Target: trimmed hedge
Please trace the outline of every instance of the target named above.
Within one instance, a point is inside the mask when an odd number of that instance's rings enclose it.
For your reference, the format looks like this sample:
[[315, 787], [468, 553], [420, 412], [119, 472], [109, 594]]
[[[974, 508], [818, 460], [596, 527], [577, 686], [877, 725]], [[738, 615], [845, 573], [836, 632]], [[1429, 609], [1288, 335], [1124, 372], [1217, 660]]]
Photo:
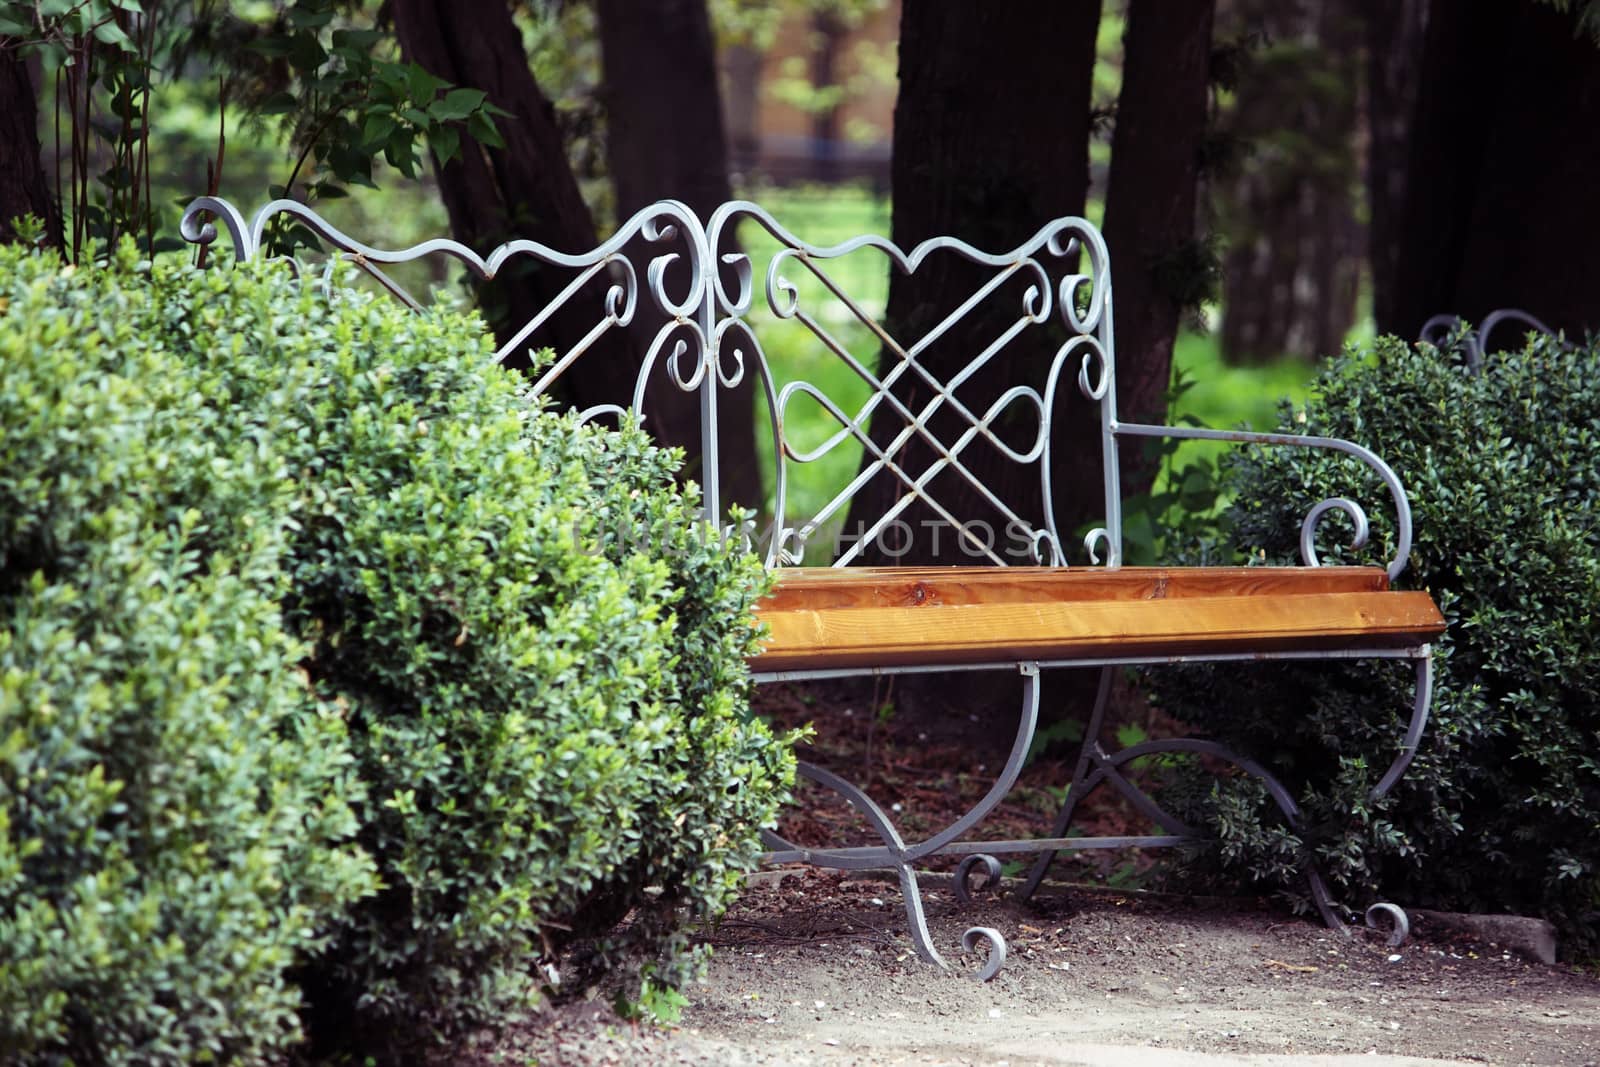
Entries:
[[[1292, 884], [1294, 858], [1309, 848], [1350, 903], [1366, 903], [1378, 892], [1407, 905], [1544, 915], [1556, 922], [1575, 952], [1593, 953], [1600, 935], [1600, 636], [1594, 613], [1600, 602], [1600, 343], [1572, 347], [1552, 338], [1535, 339], [1522, 351], [1492, 355], [1477, 373], [1468, 370], [1460, 354], [1385, 338], [1367, 355], [1351, 352], [1325, 369], [1304, 412], [1284, 412], [1285, 430], [1343, 437], [1365, 443], [1393, 465], [1410, 493], [1417, 538], [1403, 584], [1430, 590], [1450, 624], [1439, 646], [1433, 716], [1416, 761], [1390, 797], [1370, 806], [1364, 796], [1392, 757], [1409, 701], [1411, 669], [1304, 665], [1265, 671], [1188, 671], [1158, 680], [1159, 699], [1177, 717], [1210, 728], [1278, 770], [1305, 805], [1307, 833], [1296, 837], [1267, 816], [1261, 790], [1241, 785], [1189, 796], [1222, 834], [1225, 866], [1252, 878]], [[1268, 561], [1290, 562], [1305, 506], [1333, 494], [1380, 503], [1388, 497], [1374, 477], [1352, 483], [1351, 463], [1299, 449], [1250, 449], [1226, 470], [1224, 489], [1237, 495], [1229, 516], [1234, 544]], [[1381, 562], [1393, 551], [1392, 517], [1374, 507], [1372, 549], [1359, 556], [1333, 549], [1325, 560]]]
[[282, 626], [284, 526], [272, 516], [286, 495], [287, 473], [276, 456], [231, 429], [195, 392], [184, 364], [159, 343], [161, 313], [127, 248], [108, 271], [73, 271], [52, 258], [0, 247], [0, 697], [0, 1058], [9, 1063], [167, 1063], [275, 1061], [298, 1034], [299, 993], [284, 977], [294, 961], [321, 949], [342, 908], [374, 885], [371, 861], [352, 847], [351, 768], [342, 719], [315, 699], [298, 664], [308, 649]]
[[353, 795], [360, 847], [375, 863], [382, 885], [321, 930], [327, 950], [301, 954], [294, 969], [319, 1046], [398, 1056], [470, 1024], [503, 1019], [538, 1002], [544, 979], [536, 966], [569, 936], [602, 936], [632, 907], [640, 910], [620, 944], [654, 953], [665, 981], [681, 980], [695, 963], [679, 931], [686, 916], [714, 917], [729, 901], [793, 775], [789, 747], [748, 714], [745, 657], [756, 637], [749, 611], [765, 580], [754, 558], [701, 533], [694, 494], [673, 484], [677, 457], [653, 448], [635, 427], [608, 432], [540, 411], [517, 375], [490, 366], [488, 343], [477, 320], [441, 312], [419, 315], [357, 293], [325, 294], [269, 264], [206, 274], [125, 264], [116, 282], [150, 303], [149, 328], [134, 329], [142, 347], [170, 351], [206, 428], [281, 472], [271, 491], [257, 493], [256, 525], [281, 529], [279, 611], [319, 705], [348, 726], [347, 751], [363, 787]]

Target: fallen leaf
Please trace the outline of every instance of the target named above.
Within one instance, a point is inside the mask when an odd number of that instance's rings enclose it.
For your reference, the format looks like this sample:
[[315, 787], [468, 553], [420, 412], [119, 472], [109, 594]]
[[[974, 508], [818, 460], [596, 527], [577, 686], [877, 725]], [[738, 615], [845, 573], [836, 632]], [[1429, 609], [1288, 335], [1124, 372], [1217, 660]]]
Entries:
[[1268, 967], [1274, 967], [1297, 973], [1311, 973], [1316, 972], [1320, 969], [1314, 965], [1302, 965], [1289, 963], [1275, 959], [1266, 959], [1263, 964]]

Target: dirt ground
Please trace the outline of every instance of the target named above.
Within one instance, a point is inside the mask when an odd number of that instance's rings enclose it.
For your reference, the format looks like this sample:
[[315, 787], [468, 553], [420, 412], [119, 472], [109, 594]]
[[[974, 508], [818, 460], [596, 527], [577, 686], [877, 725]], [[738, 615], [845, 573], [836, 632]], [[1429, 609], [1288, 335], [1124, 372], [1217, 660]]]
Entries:
[[[752, 889], [719, 927], [704, 934], [716, 950], [706, 983], [695, 987], [676, 1029], [622, 1024], [603, 999], [564, 1006], [528, 1030], [498, 1035], [479, 1061], [522, 1064], [1067, 1065], [1282, 1063], [1318, 1064], [1451, 1062], [1558, 1065], [1600, 1064], [1600, 978], [1570, 967], [1529, 961], [1495, 943], [1414, 940], [1398, 950], [1365, 930], [1348, 942], [1310, 921], [1245, 902], [1203, 904], [1151, 895], [1077, 890], [1045, 892], [1028, 908], [993, 899], [960, 906], [937, 875], [924, 881], [931, 928], [953, 971], [944, 974], [912, 954], [896, 884], [810, 871]], [[974, 923], [996, 927], [1011, 944], [1007, 963], [991, 982], [974, 981], [977, 959], [960, 954], [960, 933]]]
[[[912, 952], [899, 886], [890, 880], [811, 870], [764, 873], [718, 926], [700, 933], [715, 951], [706, 982], [693, 988], [677, 1026], [665, 1029], [621, 1023], [604, 996], [561, 1006], [525, 1028], [493, 1035], [460, 1052], [459, 1062], [519, 1065], [685, 1064], [698, 1065], [1053, 1065], [1388, 1064], [1452, 1062], [1600, 1066], [1600, 974], [1522, 958], [1505, 946], [1426, 931], [1398, 950], [1364, 929], [1347, 941], [1314, 922], [1257, 901], [1213, 901], [1091, 886], [1140, 884], [1152, 860], [1092, 850], [1059, 859], [1053, 871], [1066, 882], [1046, 886], [1028, 906], [983, 893], [970, 906], [956, 902], [945, 873], [921, 880], [935, 944], [952, 966], [950, 973], [924, 963]], [[841, 687], [827, 691], [771, 691], [764, 710], [785, 726], [818, 721], [817, 737], [801, 753], [871, 787], [908, 834], [945, 826], [989, 786], [988, 767], [1001, 763], [1011, 733], [975, 716], [887, 714], [888, 693]], [[1018, 787], [984, 824], [994, 835], [1023, 836], [1045, 832], [1071, 767], [1047, 754], [1031, 763]], [[841, 799], [804, 788], [779, 829], [790, 841], [810, 845], [862, 841], [860, 820]], [[996, 928], [1009, 942], [1008, 961], [991, 982], [973, 980], [981, 961], [960, 951], [961, 934], [974, 924]], [[1092, 834], [1140, 832], [1132, 812], [1111, 793], [1086, 797], [1075, 825]], [[1157, 732], [1168, 726], [1135, 703], [1117, 727]]]

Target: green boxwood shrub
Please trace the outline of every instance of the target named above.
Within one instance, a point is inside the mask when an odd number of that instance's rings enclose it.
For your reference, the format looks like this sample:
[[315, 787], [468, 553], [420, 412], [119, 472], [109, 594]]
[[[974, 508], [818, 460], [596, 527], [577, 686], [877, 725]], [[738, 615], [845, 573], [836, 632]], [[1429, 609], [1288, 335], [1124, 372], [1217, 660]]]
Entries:
[[322, 738], [318, 755], [348, 751], [361, 786], [353, 795], [359, 840], [382, 884], [318, 931], [326, 950], [302, 954], [293, 972], [319, 1045], [397, 1058], [465, 1025], [506, 1018], [538, 1001], [552, 952], [570, 937], [601, 938], [631, 909], [637, 918], [605, 946], [653, 953], [659, 981], [680, 980], [694, 964], [681, 932], [684, 918], [715, 916], [729, 901], [793, 775], [789, 745], [748, 714], [745, 658], [756, 637], [749, 611], [765, 580], [753, 556], [700, 533], [695, 494], [673, 484], [677, 456], [652, 448], [638, 428], [587, 428], [540, 409], [518, 375], [492, 367], [485, 333], [477, 320], [443, 312], [418, 315], [382, 300], [302, 282], [273, 265], [200, 273], [125, 264], [110, 288], [128, 287], [151, 307], [139, 345], [167, 352], [183, 372], [172, 388], [201, 412], [197, 425], [279, 475], [250, 499], [266, 504], [255, 525], [277, 531], [273, 558], [283, 577], [274, 602], [321, 714], [349, 728], [341, 745]]
[[[1248, 784], [1189, 791], [1190, 814], [1204, 813], [1221, 835], [1224, 866], [1248, 876], [1291, 884], [1297, 856], [1312, 852], [1349, 904], [1367, 903], [1377, 893], [1407, 905], [1545, 915], [1560, 925], [1575, 952], [1594, 952], [1600, 927], [1600, 606], [1600, 343], [1573, 347], [1551, 338], [1533, 339], [1525, 350], [1492, 355], [1475, 374], [1457, 353], [1380, 338], [1370, 354], [1349, 353], [1325, 369], [1304, 412], [1285, 411], [1285, 430], [1343, 437], [1367, 444], [1392, 464], [1407, 487], [1415, 516], [1415, 548], [1401, 584], [1431, 591], [1450, 624], [1438, 647], [1435, 703], [1419, 755], [1390, 797], [1370, 805], [1365, 796], [1393, 756], [1409, 701], [1412, 672], [1407, 667], [1301, 665], [1251, 671], [1205, 670], [1158, 675], [1158, 697], [1178, 718], [1210, 728], [1282, 773], [1306, 808], [1306, 833], [1296, 836], [1267, 816], [1263, 791]], [[1382, 504], [1387, 495], [1374, 479], [1354, 478], [1352, 463], [1308, 449], [1246, 449], [1228, 469], [1224, 489], [1237, 495], [1229, 516], [1234, 544], [1266, 561], [1290, 563], [1305, 507], [1334, 494]], [[1325, 550], [1327, 561], [1382, 562], [1393, 549], [1393, 518], [1373, 507], [1373, 544], [1362, 554]]]
[[598, 935], [638, 904], [668, 921], [634, 923], [633, 946], [663, 951], [673, 975], [683, 909], [705, 917], [720, 912], [757, 850], [756, 828], [771, 821], [792, 768], [788, 748], [748, 715], [745, 659], [756, 637], [749, 611], [765, 580], [753, 556], [700, 534], [695, 496], [674, 486], [675, 455], [655, 449], [635, 427], [613, 433], [540, 412], [518, 376], [490, 366], [489, 340], [476, 321], [345, 295], [331, 302], [312, 286], [263, 302], [235, 277], [215, 276], [193, 317], [216, 386], [236, 409], [264, 404], [304, 412], [285, 459], [301, 476], [287, 615], [315, 644], [310, 668], [321, 692], [349, 708], [362, 776], [370, 789], [361, 839], [378, 860], [386, 889], [357, 907], [334, 949], [306, 976], [327, 1021], [340, 1029], [361, 1020], [368, 1044], [500, 1017], [535, 1002], [542, 979], [531, 964], [571, 934]]
[[298, 1036], [299, 993], [286, 976], [295, 961], [323, 948], [335, 917], [373, 884], [372, 864], [352, 843], [351, 768], [342, 719], [315, 700], [299, 664], [308, 649], [282, 625], [284, 524], [274, 517], [289, 482], [278, 460], [197, 395], [185, 365], [160, 343], [167, 308], [154, 303], [129, 247], [110, 270], [73, 272], [54, 257], [0, 247], [0, 1062], [126, 1064], [277, 1061]]

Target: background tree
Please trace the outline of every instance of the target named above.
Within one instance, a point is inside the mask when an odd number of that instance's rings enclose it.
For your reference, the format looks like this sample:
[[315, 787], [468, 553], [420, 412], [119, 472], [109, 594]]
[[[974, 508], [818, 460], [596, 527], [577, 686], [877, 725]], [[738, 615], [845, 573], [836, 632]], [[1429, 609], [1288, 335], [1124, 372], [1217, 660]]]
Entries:
[[[1083, 214], [1087, 190], [1094, 38], [1100, 12], [1098, 2], [993, 5], [984, 8], [910, 1], [902, 11], [900, 95], [895, 117], [893, 171], [893, 235], [904, 249], [937, 234], [956, 234], [987, 250], [1013, 247], [1056, 215]], [[1123, 79], [1113, 140], [1105, 229], [1115, 262], [1120, 415], [1131, 421], [1161, 421], [1180, 312], [1208, 293], [1213, 268], [1196, 232], [1197, 199], [1207, 115], [1213, 0], [1159, 7], [1136, 0], [1128, 13]], [[1057, 519], [1067, 533], [1104, 517], [1096, 410], [1069, 388], [1058, 402], [1053, 464]], [[943, 256], [910, 279], [892, 276], [888, 309], [891, 332], [907, 343], [921, 335], [982, 284], [986, 271]], [[919, 362], [943, 381], [1002, 331], [1019, 306], [997, 297], [967, 318]], [[962, 460], [1020, 514], [1039, 514], [1038, 480], [986, 443], [974, 442]], [[970, 408], [983, 411], [1004, 389], [1023, 380], [1039, 386], [1049, 361], [1019, 350], [1001, 354], [983, 375], [967, 384], [963, 397]], [[929, 482], [957, 513], [982, 514], [987, 505], [948, 471]], [[920, 539], [900, 561], [951, 562], [967, 558], [954, 539]], [[857, 508], [874, 517], [904, 492], [898, 479], [879, 473]], [[1147, 492], [1155, 471], [1135, 446], [1124, 455], [1124, 491]], [[912, 439], [897, 460], [910, 472], [922, 471], [937, 457], [921, 439]], [[932, 393], [927, 385], [909, 374], [896, 387], [897, 397], [915, 411]], [[871, 429], [874, 443], [886, 448], [904, 423], [880, 416]], [[955, 416], [947, 415], [930, 423], [935, 437], [952, 441], [963, 429]], [[916, 529], [937, 516], [918, 502], [900, 515]]]
[[[1247, 148], [1236, 174], [1215, 186], [1226, 243], [1221, 349], [1231, 363], [1258, 363], [1286, 356], [1310, 360], [1336, 352], [1357, 316], [1356, 304], [1365, 251], [1365, 232], [1357, 216], [1360, 188], [1357, 140], [1361, 117], [1363, 15], [1352, 0], [1300, 0], [1290, 3], [1245, 0], [1231, 5], [1230, 30], [1256, 43], [1247, 51], [1232, 103], [1223, 121], [1226, 136]], [[1392, 22], [1404, 6], [1384, 2], [1373, 15]], [[1388, 147], [1374, 130], [1370, 151], [1375, 159]]]
[[1399, 244], [1391, 236], [1402, 232], [1407, 209], [1406, 198], [1409, 144], [1419, 85], [1420, 56], [1430, 0], [1364, 0], [1362, 7], [1366, 37], [1366, 121], [1369, 143], [1365, 186], [1369, 216], [1367, 252], [1372, 284], [1375, 318], [1382, 323], [1393, 323], [1399, 299], [1397, 267]]
[[[904, 249], [938, 235], [956, 235], [981, 249], [1014, 248], [1055, 216], [1082, 214], [1087, 190], [1091, 87], [1100, 0], [1017, 0], [1003, 4], [952, 4], [929, 0], [905, 0], [901, 15], [899, 95], [894, 120], [892, 171], [892, 238]], [[891, 273], [886, 319], [889, 332], [903, 344], [912, 344], [989, 279], [990, 270], [942, 255], [927, 262], [913, 279]], [[918, 360], [933, 376], [946, 381], [1015, 320], [1021, 307], [1021, 284], [996, 294]], [[976, 441], [962, 457], [965, 464], [1020, 514], [1040, 515], [1039, 479], [986, 442]], [[982, 412], [1008, 387], [1026, 381], [1042, 389], [1048, 362], [1013, 345], [963, 388], [963, 403]], [[928, 485], [957, 514], [984, 518], [988, 505], [947, 470]], [[856, 513], [875, 519], [904, 492], [899, 480], [880, 472], [857, 495]], [[935, 550], [929, 538], [917, 538], [904, 562], [951, 562], [968, 558], [949, 536]], [[914, 412], [933, 395], [925, 381], [908, 373], [895, 385], [895, 396]], [[938, 457], [922, 439], [913, 437], [896, 459], [905, 471], [921, 472]], [[953, 442], [965, 427], [947, 408], [928, 423], [933, 436]], [[899, 418], [880, 417], [873, 420], [870, 437], [885, 449], [905, 425]], [[1055, 438], [1064, 457], [1081, 452], [1086, 435], [1074, 429]], [[899, 516], [915, 529], [938, 515], [918, 502]], [[886, 351], [879, 364], [886, 371], [898, 357]]]
[[0, 48], [0, 216], [0, 242], [10, 242], [18, 238], [14, 223], [19, 217], [31, 215], [43, 222], [45, 243], [58, 246], [61, 242], [61, 222], [58, 206], [49, 189], [41, 161], [36, 90], [26, 61], [17, 48]]
[[[583, 251], [597, 244], [596, 226], [567, 160], [553, 105], [530, 71], [521, 32], [505, 0], [464, 0], [455, 4], [429, 0], [394, 0], [391, 11], [402, 54], [409, 60], [450, 83], [479, 90], [509, 116], [500, 134], [463, 136], [458, 160], [434, 159], [441, 191], [456, 239], [484, 250], [515, 236], [530, 239], [563, 251]], [[498, 281], [484, 296], [487, 311], [504, 339], [555, 298], [567, 280], [556, 272], [531, 267]], [[575, 403], [584, 406], [615, 398], [615, 386], [636, 363], [628, 343], [612, 332], [566, 376]], [[604, 308], [604, 286], [597, 282], [552, 320], [547, 342], [563, 350], [576, 345]]]
[[[711, 24], [705, 0], [596, 0], [602, 56], [607, 158], [619, 220], [654, 202], [666, 198], [682, 200], [703, 220], [733, 196], [728, 173], [728, 157]], [[724, 502], [759, 509], [763, 495], [754, 444], [754, 374], [719, 396], [720, 483]], [[698, 452], [700, 411], [693, 398], [665, 382], [647, 398], [647, 408], [675, 421], [666, 431], [670, 439]], [[666, 319], [643, 306], [640, 311], [657, 329]]]
[[[532, 73], [519, 27], [506, 0], [395, 0], [391, 9], [404, 55], [443, 80], [480, 90], [508, 115], [501, 144], [464, 135], [460, 159], [438, 162], [439, 182], [456, 238], [475, 247], [489, 248], [516, 235], [575, 253], [598, 243], [596, 224], [570, 166], [555, 109]], [[664, 195], [707, 201], [727, 199], [726, 154], [718, 108], [712, 50], [704, 0], [665, 0], [655, 4], [600, 4], [602, 52], [607, 56], [606, 101], [620, 123], [607, 132], [607, 158], [612, 163], [619, 217]], [[645, 353], [627, 336], [613, 330], [562, 375], [567, 399], [581, 407], [626, 398]], [[569, 278], [553, 270], [530, 267], [490, 288], [483, 299], [503, 339], [551, 302]], [[664, 381], [648, 397], [645, 410], [663, 442], [686, 449], [692, 474], [699, 441], [698, 402]], [[567, 351], [594, 325], [604, 306], [604, 285], [598, 279], [554, 316], [544, 342]], [[722, 432], [728, 455], [754, 454], [750, 414], [740, 411]], [[735, 464], [723, 484], [731, 498], [754, 504], [760, 498], [753, 467]]]
[[[1393, 275], [1375, 291], [1377, 329], [1413, 338], [1430, 315], [1453, 312], [1475, 322], [1497, 307], [1521, 307], [1555, 327], [1575, 331], [1600, 328], [1600, 305], [1593, 280], [1600, 275], [1600, 196], [1600, 51], [1582, 29], [1600, 20], [1600, 4], [1580, 5], [1575, 18], [1570, 4], [1533, 4], [1525, 0], [1486, 0], [1468, 5], [1435, 0], [1428, 7], [1403, 176], [1403, 212], [1373, 216], [1374, 263], [1393, 255]], [[1381, 43], [1374, 62], [1392, 66], [1405, 34]], [[1397, 180], [1392, 166], [1373, 176], [1389, 190]]]
[[[1104, 228], [1113, 263], [1119, 418], [1132, 422], [1164, 422], [1173, 348], [1181, 315], [1212, 295], [1216, 270], [1213, 254], [1195, 230], [1207, 119], [1214, 0], [1131, 0], [1125, 37], [1124, 75], [1115, 118]], [[1136, 442], [1123, 449], [1120, 468], [1125, 496], [1149, 492], [1156, 471]], [[1098, 517], [1098, 508], [1073, 517], [1078, 521]], [[1071, 497], [1089, 503], [1086, 491]]]

